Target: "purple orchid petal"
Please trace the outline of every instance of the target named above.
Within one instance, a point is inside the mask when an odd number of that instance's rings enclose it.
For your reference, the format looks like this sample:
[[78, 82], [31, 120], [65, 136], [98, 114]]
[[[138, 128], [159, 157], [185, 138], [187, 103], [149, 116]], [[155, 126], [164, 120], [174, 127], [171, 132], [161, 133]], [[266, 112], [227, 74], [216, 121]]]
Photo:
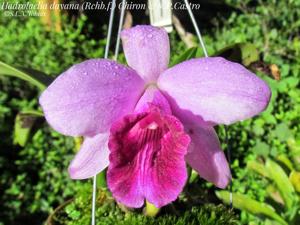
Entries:
[[151, 26], [136, 26], [130, 29], [122, 31], [121, 36], [124, 50], [128, 65], [137, 71], [145, 81], [149, 82], [154, 81], [158, 78], [159, 74], [163, 72], [167, 68], [169, 61], [170, 48], [169, 39], [167, 33], [164, 29]]
[[129, 207], [141, 207], [146, 199], [157, 207], [161, 207], [175, 200], [182, 190], [187, 178], [186, 168], [184, 158], [190, 139], [183, 131], [183, 126], [175, 117], [161, 114], [158, 108], [153, 106], [149, 111], [127, 116], [113, 125], [111, 129], [111, 134], [109, 142], [110, 155], [109, 158], [110, 162], [107, 175], [108, 185], [115, 199]]
[[231, 174], [228, 163], [223, 151], [221, 149], [218, 137], [213, 127], [203, 123], [199, 123], [199, 121], [190, 121], [184, 123], [185, 129], [191, 138], [191, 142], [188, 149], [188, 152], [185, 157], [186, 162], [194, 169], [198, 172], [201, 177], [213, 183], [220, 188], [225, 188], [231, 180]]
[[170, 98], [169, 100], [173, 103], [172, 107], [178, 107], [184, 110], [189, 111], [197, 116], [201, 116], [204, 121], [219, 124], [228, 124], [249, 118], [263, 111], [267, 107], [271, 94], [269, 87], [265, 82], [239, 64], [228, 61], [220, 57], [211, 57], [207, 58], [203, 58], [186, 61], [169, 69], [162, 74], [158, 81], [158, 85], [161, 90], [165, 91]]
[[68, 170], [71, 178], [74, 179], [84, 179], [92, 177], [97, 174], [103, 170], [108, 166], [109, 162], [108, 137], [108, 133], [102, 133], [104, 134], [99, 134], [91, 138], [87, 137], [84, 141], [79, 151], [71, 163]]
[[93, 136], [99, 133], [108, 131], [113, 121], [120, 118], [133, 110], [144, 88], [144, 83], [140, 77], [131, 69], [110, 60], [98, 59], [92, 59], [73, 66], [57, 78], [42, 94], [39, 100], [44, 112], [46, 118], [49, 124], [56, 130], [65, 135], [78, 136]]
[[172, 114], [170, 106], [167, 100], [159, 90], [157, 87], [153, 86], [149, 86], [145, 91], [144, 93], [138, 102], [135, 108], [135, 112], [140, 112], [147, 111], [149, 104], [147, 103], [150, 103], [156, 106], [163, 112], [167, 114]]

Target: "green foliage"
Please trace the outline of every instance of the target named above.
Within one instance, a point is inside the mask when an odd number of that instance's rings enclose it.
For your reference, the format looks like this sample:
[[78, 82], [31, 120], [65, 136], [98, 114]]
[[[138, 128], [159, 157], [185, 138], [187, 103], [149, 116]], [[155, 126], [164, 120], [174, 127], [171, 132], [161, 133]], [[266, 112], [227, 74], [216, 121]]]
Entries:
[[[100, 190], [98, 193], [96, 219], [98, 225], [139, 225], [143, 224], [156, 225], [199, 225], [197, 224], [206, 225], [229, 225], [238, 224], [236, 218], [231, 210], [227, 209], [222, 205], [217, 206], [210, 204], [202, 206], [195, 206], [182, 212], [176, 211], [181, 214], [177, 215], [173, 213], [163, 212], [155, 218], [145, 216], [139, 212], [129, 211], [125, 213], [118, 207], [108, 192], [104, 190]], [[79, 192], [74, 201], [54, 213], [48, 220], [47, 225], [65, 225], [90, 224], [91, 198], [90, 185], [87, 185], [84, 189]]]
[[0, 54], [0, 59], [4, 62], [14, 66], [20, 66], [42, 71], [45, 73], [53, 76], [58, 74], [72, 65], [85, 59], [92, 58], [102, 57], [104, 52], [104, 40], [100, 40], [88, 39], [83, 32], [90, 32], [93, 28], [86, 23], [87, 18], [83, 16], [74, 22], [70, 21], [66, 18], [63, 18], [63, 22], [64, 26], [62, 32], [47, 31], [38, 19], [32, 18], [27, 19], [21, 27], [19, 20], [11, 20], [5, 24], [1, 23], [0, 30], [1, 35], [0, 42], [1, 51]]
[[185, 51], [179, 55], [174, 57], [173, 58], [173, 59], [170, 66], [171, 67], [184, 61], [187, 60], [194, 58], [197, 56], [197, 51], [198, 53], [199, 49], [198, 47], [193, 47], [191, 48], [190, 48]]
[[[75, 63], [94, 57], [103, 57], [104, 41], [100, 40], [88, 39], [86, 33], [90, 32], [92, 27], [86, 24], [86, 17], [81, 17], [72, 22], [62, 17], [64, 26], [62, 32], [47, 31], [39, 18], [27, 18], [1, 19], [0, 30], [1, 34], [0, 41], [0, 60], [6, 63], [1, 63], [0, 74], [0, 134], [1, 138], [0, 145], [0, 168], [1, 172], [0, 185], [0, 223], [9, 224], [23, 224], [23, 220], [29, 220], [31, 224], [40, 224], [52, 209], [73, 195], [75, 190], [80, 187], [80, 183], [72, 181], [67, 174], [67, 167], [75, 153], [73, 139], [67, 138], [51, 130], [42, 119], [31, 114], [38, 109], [38, 90], [27, 82], [11, 77], [4, 77], [3, 74], [16, 76], [31, 81], [43, 89], [44, 84], [33, 80], [28, 74], [39, 77], [43, 76], [42, 82], [54, 79], [50, 77], [60, 73]], [[33, 115], [36, 122], [31, 120]], [[45, 74], [36, 71], [42, 70]], [[44, 76], [49, 73], [49, 77]], [[34, 122], [29, 125], [29, 121]]]
[[[214, 56], [220, 56], [232, 61], [240, 63], [244, 65], [245, 66], [250, 66], [250, 64], [258, 61], [259, 59], [259, 53], [255, 46], [253, 44], [249, 43], [240, 43], [236, 44], [230, 45], [214, 53]], [[186, 50], [182, 53], [181, 54], [174, 57], [172, 59], [170, 66], [171, 67], [182, 62], [190, 59], [195, 58], [203, 57], [203, 51], [201, 47], [193, 47]]]
[[228, 59], [229, 60], [241, 63], [242, 64], [247, 67], [251, 65], [250, 64], [259, 60], [259, 53], [255, 45], [250, 43], [235, 43], [237, 44], [230, 45], [220, 50], [216, 53], [213, 55], [217, 56], [221, 56]]
[[[251, 198], [245, 195], [239, 194], [233, 194], [233, 207], [243, 210], [261, 218], [261, 216], [265, 216], [261, 219], [269, 218], [275, 220], [281, 224], [285, 224], [294, 225], [298, 224], [300, 220], [300, 215], [299, 211], [300, 207], [299, 192], [297, 196], [296, 190], [298, 189], [300, 182], [299, 177], [299, 173], [294, 170], [292, 165], [289, 170], [290, 175], [286, 174], [284, 167], [274, 161], [267, 159], [265, 164], [259, 163], [255, 161], [250, 161], [248, 164], [248, 168], [268, 179], [271, 182], [267, 188], [267, 193], [269, 197], [273, 200], [273, 207], [269, 204], [262, 203]], [[225, 191], [220, 191], [216, 194], [221, 200], [228, 204], [229, 202], [229, 192]], [[277, 215], [274, 208], [278, 209], [278, 205], [284, 205], [284, 211], [279, 211]], [[285, 161], [287, 161], [291, 164], [291, 163], [287, 157]], [[284, 221], [282, 217], [286, 219]], [[282, 156], [281, 159], [282, 162]]]
[[[47, 212], [52, 209], [52, 205], [56, 205], [64, 201], [65, 198], [72, 196], [78, 186], [74, 185], [74, 181], [70, 180], [67, 173], [67, 167], [74, 153], [73, 149], [74, 145], [72, 139], [64, 137], [55, 132], [49, 131], [49, 128], [44, 128], [37, 131], [33, 136], [31, 142], [26, 145], [23, 149], [10, 149], [10, 157], [14, 157], [14, 161], [5, 161], [1, 166], [6, 173], [2, 174], [0, 182], [4, 192], [1, 197], [2, 205], [1, 204], [3, 214], [1, 220], [8, 216], [10, 220], [17, 221], [22, 218], [27, 218], [30, 214], [39, 212]], [[30, 218], [34, 221], [36, 219], [38, 221], [43, 218]]]
[[[209, 55], [224, 54], [233, 60], [241, 61], [247, 66], [256, 61], [263, 61], [267, 64], [275, 64], [280, 68], [281, 80], [276, 81], [264, 73], [258, 73], [270, 86], [272, 90], [271, 104], [266, 111], [257, 117], [231, 126], [229, 130], [229, 137], [232, 156], [233, 189], [236, 194], [259, 203], [268, 204], [270, 199], [276, 202], [276, 213], [287, 221], [297, 223], [292, 219], [297, 217], [294, 206], [299, 204], [295, 198], [295, 190], [299, 194], [300, 148], [300, 92], [299, 88], [300, 78], [300, 45], [299, 32], [300, 20], [299, 1], [259, 1], [227, 0], [237, 11], [232, 12], [229, 18], [222, 18], [221, 14], [214, 22], [214, 26], [202, 31]], [[75, 151], [73, 139], [63, 137], [40, 123], [42, 128], [25, 131], [26, 135], [19, 135], [20, 130], [18, 113], [30, 110], [38, 110], [37, 90], [23, 81], [15, 79], [0, 77], [0, 137], [0, 168], [2, 172], [0, 180], [0, 199], [1, 203], [0, 218], [4, 224], [22, 223], [25, 218], [38, 225], [52, 209], [74, 195], [76, 189], [80, 188], [82, 183], [75, 183], [68, 178], [66, 169]], [[2, 18], [0, 28], [0, 60], [17, 68], [22, 67], [22, 72], [31, 73], [24, 67], [41, 71], [53, 77], [72, 65], [88, 58], [102, 57], [105, 41], [89, 38], [92, 28], [85, 17], [81, 17], [76, 20], [62, 19], [63, 28], [61, 32], [47, 31], [37, 18]], [[116, 223], [116, 218], [124, 218], [130, 224], [159, 224], [185, 224], [189, 220], [203, 224], [227, 224], [223, 221], [231, 221], [223, 207], [210, 206], [195, 207], [190, 211], [185, 211], [180, 218], [174, 215], [162, 215], [157, 219], [145, 218], [134, 213], [124, 214], [113, 202], [98, 206], [97, 221], [104, 221], [103, 224]], [[84, 198], [82, 194], [64, 209], [64, 215], [68, 219], [62, 224], [88, 224], [90, 213], [90, 190]], [[199, 47], [187, 50], [183, 42], [178, 41], [176, 34], [171, 33], [171, 66], [185, 59], [202, 56], [202, 52]], [[273, 221], [263, 219], [247, 209], [236, 206], [241, 209], [240, 224], [274, 224]], [[225, 149], [223, 128], [216, 128]], [[15, 136], [12, 134], [16, 118]], [[120, 55], [121, 62], [125, 62], [124, 56]], [[252, 166], [246, 164], [252, 161]], [[269, 162], [267, 168], [264, 162]]]
[[34, 126], [38, 119], [43, 118], [43, 113], [42, 113], [38, 111], [25, 111], [21, 113], [20, 113], [16, 116], [14, 130], [13, 136], [14, 138], [13, 140], [14, 144], [17, 144], [23, 147], [25, 146], [28, 141], [30, 137], [31, 132], [34, 127]]
[[[262, 203], [270, 202], [270, 189], [278, 189], [278, 178], [276, 184], [273, 179], [260, 177], [267, 174], [264, 163], [269, 158], [275, 159], [280, 165], [284, 165], [283, 170], [290, 170], [291, 163], [295, 170], [299, 171], [299, 158], [295, 159], [291, 155], [296, 155], [300, 145], [300, 92], [299, 85], [300, 77], [299, 30], [300, 20], [299, 1], [236, 1], [226, 0], [238, 10], [225, 20], [221, 20], [225, 24], [215, 21], [216, 29], [212, 34], [205, 36], [205, 42], [208, 47], [208, 53], [212, 55], [229, 45], [236, 43], [252, 43], [260, 52], [259, 59], [268, 64], [276, 64], [279, 68], [281, 75], [281, 80], [277, 81], [263, 73], [258, 73], [270, 86], [272, 90], [272, 97], [271, 102], [267, 110], [256, 118], [232, 125], [229, 129], [230, 145], [232, 152], [233, 192], [243, 194], [247, 197]], [[241, 214], [241, 224], [255, 224], [264, 225], [270, 223], [242, 209]], [[277, 203], [275, 208], [277, 213], [290, 223], [292, 219], [287, 216], [295, 213], [293, 207], [283, 206], [284, 199], [280, 197], [281, 204]], [[217, 129], [221, 140], [225, 140], [222, 129]], [[272, 196], [278, 200], [279, 192], [272, 191]], [[290, 188], [281, 193], [290, 196]], [[246, 167], [248, 161], [252, 161], [252, 166]], [[291, 173], [287, 173], [284, 179], [291, 177]], [[252, 171], [252, 167], [257, 167], [256, 173]], [[298, 180], [294, 177], [293, 181], [294, 183]], [[296, 203], [288, 203], [292, 205]]]
[[293, 208], [298, 207], [299, 203], [299, 201], [298, 197], [297, 197], [293, 186], [285, 172], [278, 164], [269, 159], [268, 159], [265, 166], [267, 173], [269, 177], [276, 185], [280, 194], [283, 199], [286, 206], [288, 210], [290, 210], [294, 211]]
[[51, 83], [52, 79], [48, 76], [40, 72], [34, 70], [28, 69], [15, 68], [11, 66], [0, 61], [0, 75], [6, 76], [10, 76], [17, 77], [30, 83], [36, 86], [40, 89], [42, 90]]
[[[232, 194], [233, 204], [234, 207], [243, 210], [245, 210], [255, 215], [267, 217], [276, 221], [283, 225], [288, 225], [275, 211], [270, 205], [259, 202], [254, 200], [250, 198], [245, 195], [239, 194]], [[228, 191], [220, 191], [216, 193], [218, 197], [224, 201], [225, 203], [229, 204], [230, 194]]]
[[290, 174], [289, 178], [291, 183], [295, 189], [299, 194], [300, 190], [300, 172], [299, 172], [293, 170]]

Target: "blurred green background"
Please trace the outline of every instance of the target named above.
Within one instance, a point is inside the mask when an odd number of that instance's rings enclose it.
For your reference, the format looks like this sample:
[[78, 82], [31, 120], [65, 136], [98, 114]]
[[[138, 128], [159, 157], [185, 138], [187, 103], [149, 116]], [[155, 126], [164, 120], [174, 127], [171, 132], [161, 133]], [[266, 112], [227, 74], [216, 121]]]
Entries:
[[[300, 159], [300, 92], [299, 88], [300, 72], [300, 0], [276, 0], [264, 1], [234, 0], [218, 1], [200, 1], [203, 7], [196, 15], [208, 50], [209, 55], [221, 54], [231, 59], [239, 61], [251, 69], [268, 82], [272, 89], [272, 98], [269, 108], [258, 117], [229, 126], [229, 145], [231, 150], [234, 202], [234, 212], [220, 206], [209, 206], [228, 203], [229, 196], [227, 191], [219, 191], [212, 185], [197, 177], [190, 180], [190, 187], [199, 186], [199, 191], [196, 195], [202, 208], [189, 211], [180, 224], [191, 224], [189, 215], [199, 214], [199, 221], [211, 221], [206, 224], [247, 224], [251, 225], [278, 224], [299, 225]], [[38, 98], [40, 90], [32, 84], [18, 78], [3, 76], [0, 69], [0, 168], [1, 172], [0, 185], [0, 224], [42, 224], [56, 207], [75, 196], [81, 196], [65, 209], [66, 224], [89, 224], [89, 197], [81, 198], [90, 194], [91, 181], [74, 181], [68, 178], [67, 167], [77, 150], [77, 143], [71, 138], [63, 136], [52, 130], [38, 113]], [[105, 44], [106, 24], [109, 17], [102, 15], [96, 16], [90, 12], [59, 12], [59, 19], [50, 26], [41, 17], [8, 17], [0, 9], [0, 61], [15, 67], [19, 66], [42, 71], [53, 78], [72, 65], [86, 59], [103, 57]], [[175, 30], [170, 34], [172, 55], [171, 63], [174, 64], [189, 58], [201, 56], [201, 49], [196, 47], [189, 50]], [[228, 147], [225, 142], [224, 127], [218, 127], [217, 130], [224, 149]], [[133, 221], [123, 224], [157, 224], [138, 217]], [[141, 23], [148, 23], [147, 17], [143, 12], [140, 20], [135, 20], [136, 12], [132, 12], [134, 24]], [[223, 222], [215, 222], [218, 215], [232, 213], [232, 218], [225, 218]], [[183, 18], [183, 26], [189, 31], [193, 30], [192, 25]], [[115, 214], [102, 214], [101, 217], [117, 217], [121, 212], [116, 211]], [[175, 224], [173, 217], [160, 224]], [[179, 19], [188, 16], [182, 12], [175, 12]], [[194, 36], [190, 42], [197, 45], [197, 40]], [[102, 224], [113, 224], [112, 219]], [[184, 193], [180, 201], [186, 201]], [[124, 61], [124, 57], [121, 53], [120, 61]]]

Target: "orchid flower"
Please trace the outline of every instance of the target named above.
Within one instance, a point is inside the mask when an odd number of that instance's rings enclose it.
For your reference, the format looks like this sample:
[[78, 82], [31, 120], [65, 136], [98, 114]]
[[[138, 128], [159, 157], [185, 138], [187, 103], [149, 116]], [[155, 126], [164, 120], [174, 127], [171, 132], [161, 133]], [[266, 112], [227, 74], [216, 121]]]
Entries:
[[150, 26], [138, 26], [123, 31], [121, 35], [124, 51], [129, 67], [107, 59], [91, 59], [73, 66], [56, 78], [53, 83], [41, 94], [40, 102], [47, 121], [57, 131], [68, 136], [84, 136], [84, 141], [79, 151], [69, 166], [70, 177], [74, 179], [84, 179], [92, 177], [107, 167], [107, 182], [110, 190], [117, 201], [129, 207], [141, 207], [146, 200], [157, 207], [161, 207], [175, 200], [183, 189], [187, 179], [187, 163], [203, 178], [213, 183], [220, 188], [225, 188], [231, 179], [229, 167], [214, 129], [215, 124], [231, 124], [255, 116], [267, 107], [271, 93], [266, 83], [241, 65], [219, 57], [198, 58], [186, 61], [168, 69], [170, 48], [168, 34], [162, 29]]

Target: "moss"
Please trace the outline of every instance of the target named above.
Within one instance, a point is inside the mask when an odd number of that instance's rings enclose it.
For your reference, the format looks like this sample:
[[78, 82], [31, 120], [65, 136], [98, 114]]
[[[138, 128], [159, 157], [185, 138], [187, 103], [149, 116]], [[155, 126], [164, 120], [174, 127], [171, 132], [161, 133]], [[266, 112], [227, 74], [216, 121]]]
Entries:
[[[160, 214], [155, 218], [147, 217], [143, 215], [141, 210], [133, 211], [128, 210], [125, 212], [116, 204], [108, 192], [103, 190], [98, 192], [96, 219], [98, 225], [139, 225], [141, 224], [154, 225], [229, 225], [238, 224], [235, 214], [229, 209], [224, 206], [220, 205], [207, 204], [189, 207], [182, 210], [177, 210], [179, 203], [175, 203], [162, 209]], [[89, 191], [82, 191], [80, 195], [64, 207], [55, 212], [51, 217], [47, 225], [79, 225], [90, 224], [91, 212], [91, 196]]]

